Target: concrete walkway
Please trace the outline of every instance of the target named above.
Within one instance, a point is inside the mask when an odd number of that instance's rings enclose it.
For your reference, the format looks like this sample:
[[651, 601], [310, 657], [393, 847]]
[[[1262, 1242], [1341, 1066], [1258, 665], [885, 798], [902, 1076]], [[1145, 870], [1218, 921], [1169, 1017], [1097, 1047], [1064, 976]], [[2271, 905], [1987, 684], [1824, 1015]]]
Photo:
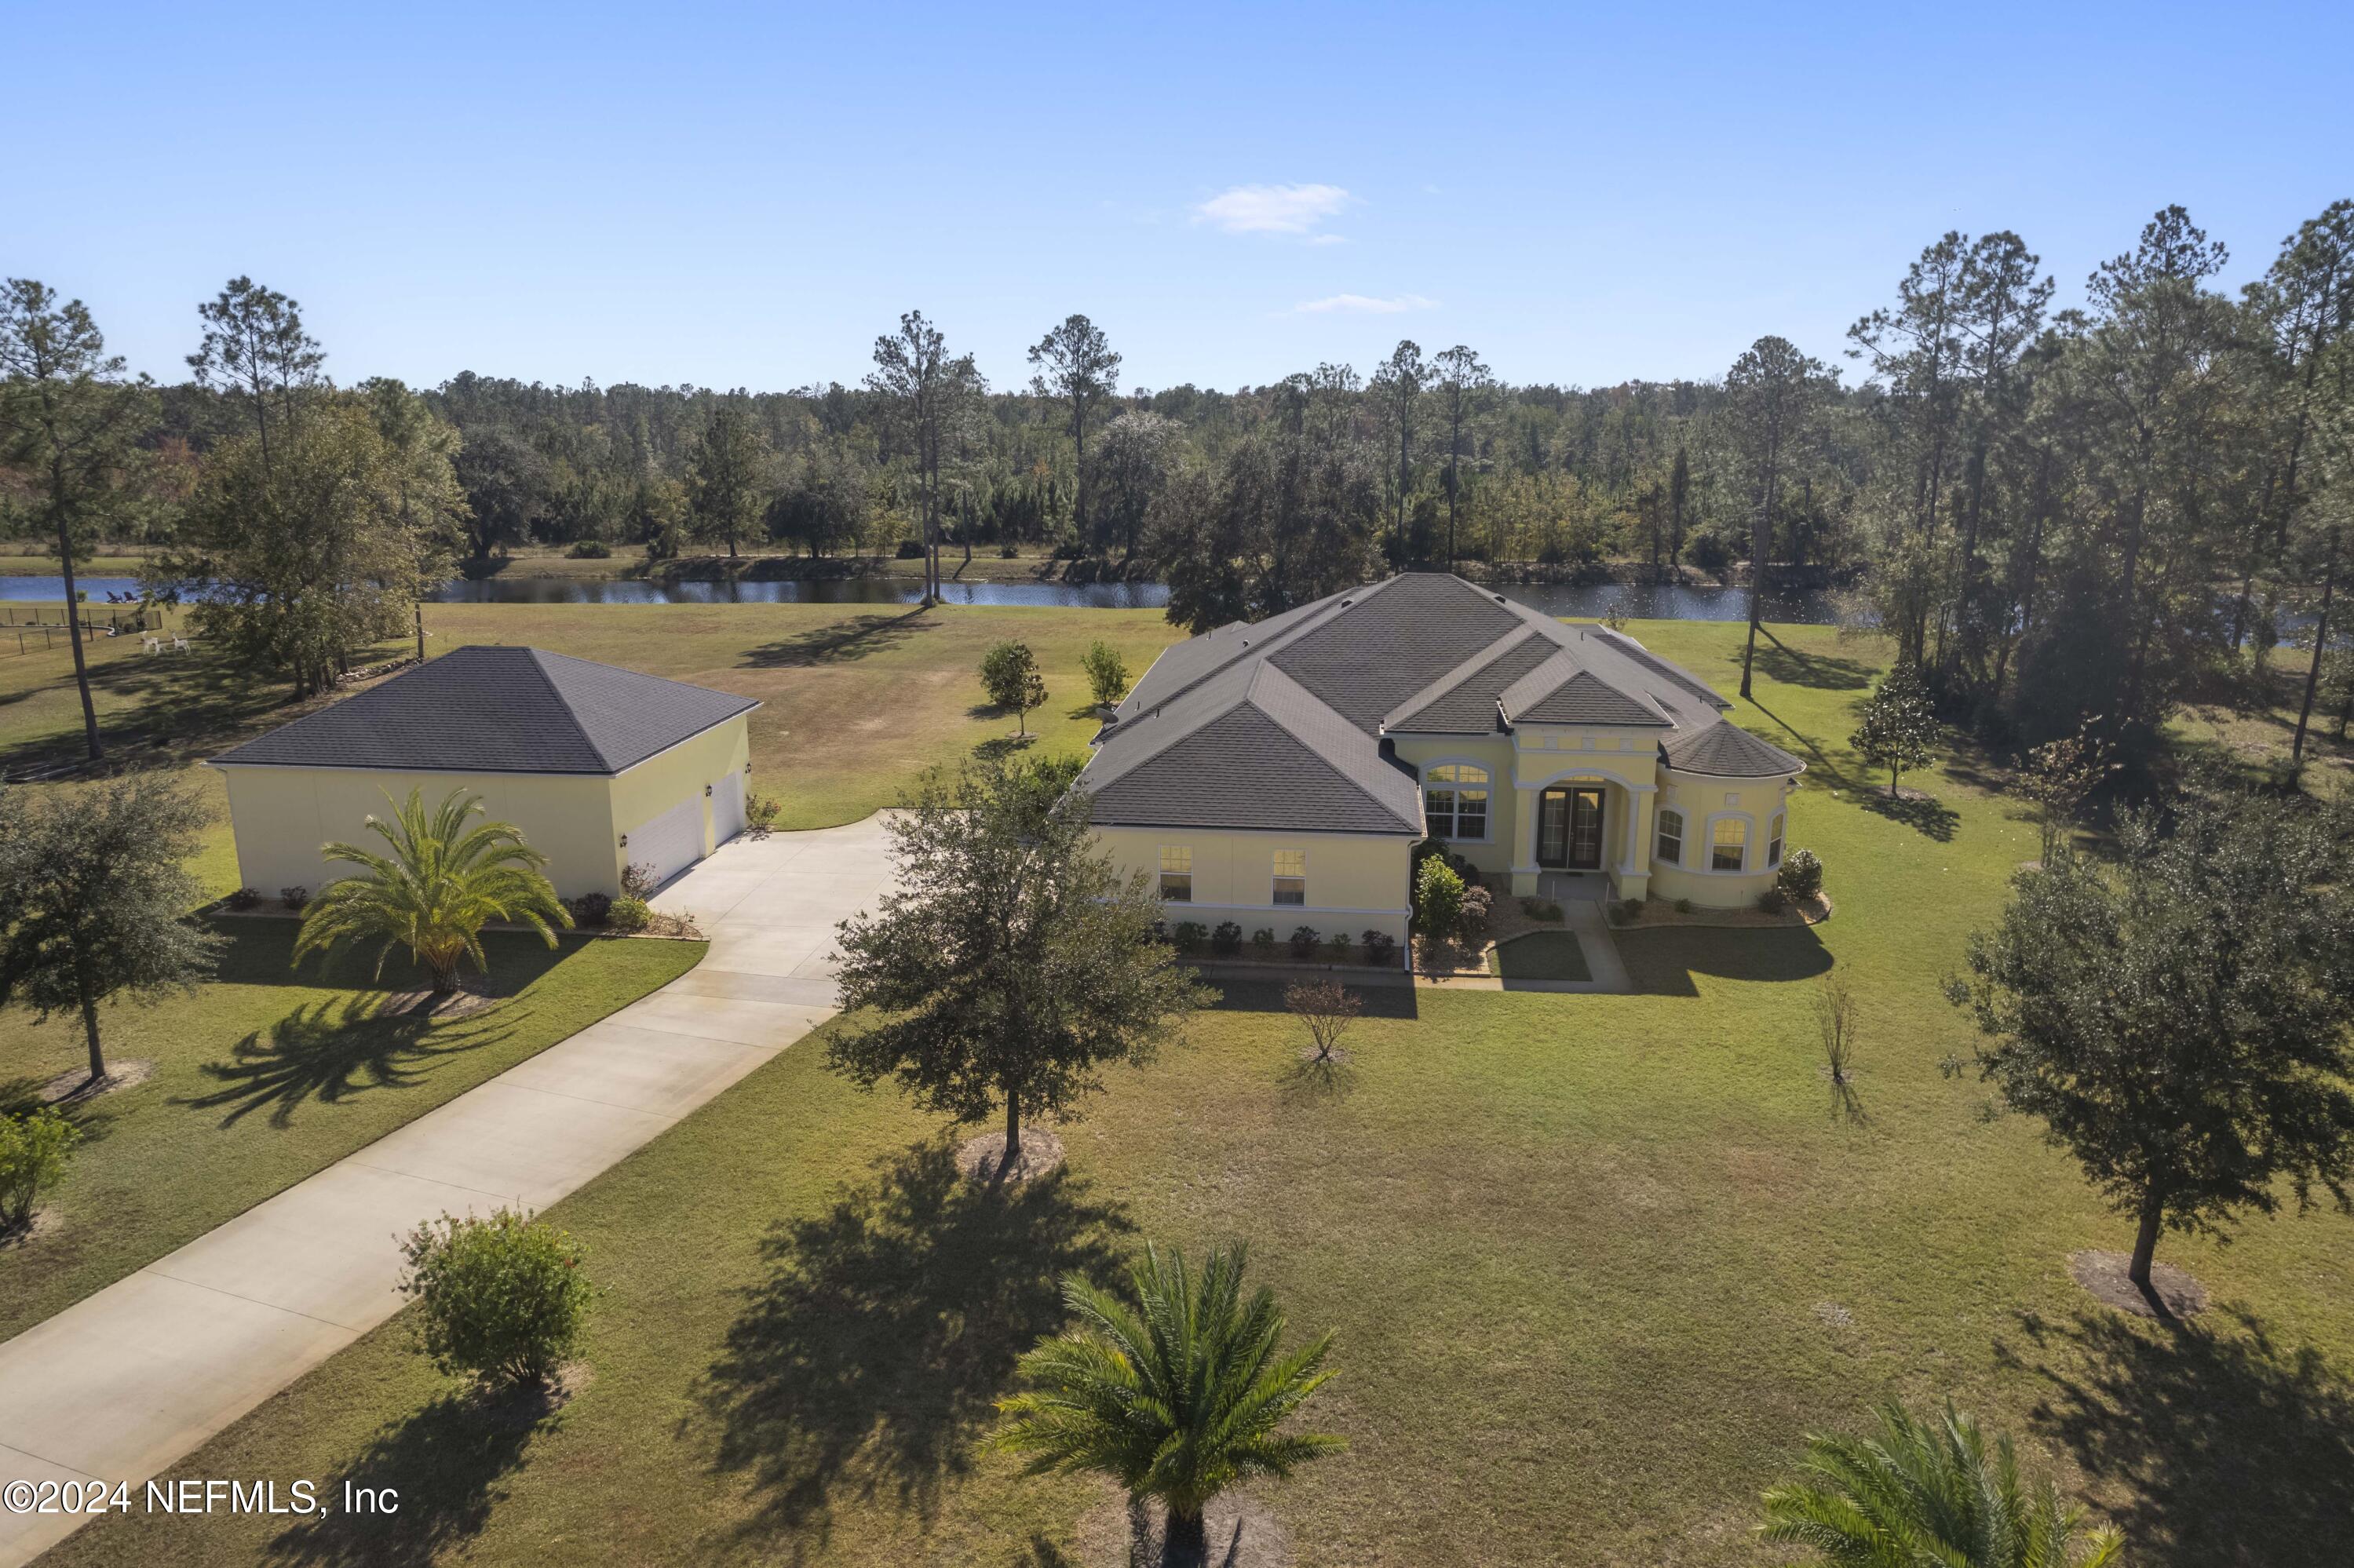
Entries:
[[[881, 817], [843, 828], [734, 842], [676, 880], [653, 901], [660, 909], [692, 912], [713, 942], [705, 962], [680, 979], [434, 1110], [0, 1346], [0, 1481], [129, 1482], [136, 1507], [144, 1481], [398, 1310], [398, 1235], [440, 1213], [553, 1204], [803, 1036], [834, 1012], [833, 923], [873, 904], [890, 880]], [[72, 1531], [79, 1518], [0, 1510], [0, 1565], [20, 1564]]]

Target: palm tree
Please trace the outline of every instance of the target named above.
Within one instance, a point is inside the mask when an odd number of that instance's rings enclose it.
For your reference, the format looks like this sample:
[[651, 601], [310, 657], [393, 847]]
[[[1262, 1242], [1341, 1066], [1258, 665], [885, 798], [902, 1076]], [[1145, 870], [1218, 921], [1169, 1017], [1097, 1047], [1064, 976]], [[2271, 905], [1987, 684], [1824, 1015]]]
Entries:
[[1332, 1340], [1330, 1332], [1286, 1357], [1276, 1353], [1285, 1321], [1267, 1288], [1240, 1298], [1247, 1249], [1240, 1243], [1213, 1250], [1197, 1277], [1188, 1274], [1182, 1253], [1148, 1248], [1129, 1272], [1133, 1304], [1072, 1275], [1064, 1283], [1065, 1304], [1082, 1320], [1074, 1331], [1039, 1344], [1020, 1363], [1034, 1390], [1001, 1401], [1000, 1446], [1031, 1457], [1030, 1472], [1093, 1471], [1116, 1477], [1134, 1499], [1158, 1499], [1167, 1510], [1164, 1553], [1170, 1561], [1200, 1562], [1207, 1553], [1204, 1508], [1224, 1489], [1250, 1476], [1286, 1477], [1297, 1465], [1344, 1449], [1344, 1439], [1321, 1434], [1276, 1435], [1275, 1428], [1333, 1374], [1320, 1369]]
[[1773, 1488], [1763, 1495], [1766, 1521], [1758, 1531], [1765, 1542], [1810, 1548], [1820, 1568], [2103, 1568], [2118, 1561], [2124, 1540], [2114, 1529], [2085, 1530], [2083, 1510], [2065, 1505], [2048, 1477], [2031, 1490], [2022, 1485], [2009, 1437], [1997, 1436], [1991, 1453], [1976, 1419], [1947, 1405], [1941, 1421], [1920, 1421], [1892, 1402], [1881, 1409], [1882, 1435], [1877, 1438], [1808, 1437], [1810, 1480]]
[[389, 823], [371, 813], [366, 823], [392, 847], [389, 856], [341, 842], [324, 845], [323, 855], [361, 868], [326, 887], [311, 904], [293, 950], [295, 963], [313, 951], [330, 952], [348, 942], [377, 940], [376, 975], [393, 947], [406, 947], [416, 962], [429, 971], [437, 995], [456, 990], [461, 959], [471, 958], [479, 972], [488, 969], [478, 932], [489, 919], [526, 922], [554, 948], [554, 926], [569, 927], [572, 922], [541, 868], [547, 857], [527, 845], [513, 825], [495, 821], [469, 826], [468, 819], [483, 811], [479, 799], [452, 789], [429, 819], [419, 790], [413, 789]]

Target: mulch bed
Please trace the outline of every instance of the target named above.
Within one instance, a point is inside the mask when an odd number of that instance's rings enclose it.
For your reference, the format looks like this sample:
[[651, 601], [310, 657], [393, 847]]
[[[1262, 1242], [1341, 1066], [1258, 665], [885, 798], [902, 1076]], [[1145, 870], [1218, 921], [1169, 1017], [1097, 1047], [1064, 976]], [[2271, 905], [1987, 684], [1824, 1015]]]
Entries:
[[53, 1206], [40, 1206], [35, 1208], [25, 1223], [15, 1225], [0, 1225], [0, 1251], [27, 1246], [44, 1237], [54, 1234], [61, 1228], [63, 1223], [60, 1215]]
[[1089, 1568], [1288, 1568], [1293, 1560], [1290, 1538], [1268, 1509], [1246, 1492], [1230, 1491], [1214, 1499], [1204, 1511], [1209, 1551], [1206, 1560], [1167, 1556], [1164, 1539], [1165, 1512], [1157, 1503], [1136, 1505], [1121, 1500], [1104, 1503], [1081, 1518], [1077, 1531], [1080, 1561]]
[[2193, 1276], [2167, 1263], [2152, 1263], [2150, 1293], [2127, 1277], [2131, 1260], [2128, 1255], [2111, 1251], [2086, 1250], [2069, 1254], [2069, 1272], [2077, 1283], [2102, 1303], [2136, 1316], [2153, 1319], [2188, 1319], [2204, 1310], [2209, 1304], [2208, 1291]]
[[387, 994], [377, 1012], [377, 1017], [430, 1018], [440, 1022], [474, 1015], [498, 1004], [505, 999], [461, 985], [457, 991], [440, 993], [422, 989]]
[[154, 1062], [142, 1059], [121, 1059], [111, 1062], [105, 1078], [92, 1081], [85, 1068], [75, 1068], [53, 1076], [44, 1084], [37, 1095], [42, 1103], [63, 1106], [81, 1104], [104, 1095], [135, 1087], [150, 1080], [155, 1070]]
[[959, 1167], [970, 1180], [981, 1184], [1024, 1183], [1051, 1173], [1064, 1165], [1066, 1150], [1058, 1134], [1034, 1126], [1023, 1130], [1020, 1157], [1010, 1170], [1002, 1169], [1005, 1139], [1002, 1131], [979, 1136], [963, 1142], [956, 1153]]
[[502, 1386], [478, 1389], [473, 1393], [474, 1416], [485, 1429], [509, 1431], [530, 1430], [554, 1415], [588, 1386], [593, 1380], [594, 1369], [585, 1361], [575, 1361], [562, 1364], [544, 1384], [522, 1387]]
[[1695, 909], [1679, 913], [1670, 902], [1655, 899], [1644, 903], [1636, 919], [1630, 922], [1612, 916], [1611, 924], [1615, 929], [1671, 926], [1734, 927], [1810, 927], [1829, 920], [1836, 907], [1827, 894], [1818, 894], [1813, 898], [1787, 906], [1784, 909], [1771, 914], [1756, 909]]

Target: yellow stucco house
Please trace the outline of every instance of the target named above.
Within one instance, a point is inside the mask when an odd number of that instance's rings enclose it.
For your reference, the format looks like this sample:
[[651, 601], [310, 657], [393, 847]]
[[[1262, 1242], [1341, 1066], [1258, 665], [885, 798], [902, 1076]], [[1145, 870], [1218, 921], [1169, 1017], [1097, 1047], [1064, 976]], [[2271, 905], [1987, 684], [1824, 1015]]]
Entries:
[[324, 860], [321, 846], [334, 840], [382, 847], [365, 821], [419, 788], [429, 807], [455, 788], [481, 797], [487, 818], [510, 823], [549, 859], [546, 871], [560, 896], [618, 893], [626, 866], [647, 865], [659, 885], [743, 829], [748, 762], [748, 715], [760, 705], [748, 698], [527, 647], [464, 646], [210, 759], [226, 778], [242, 885], [271, 895], [294, 885], [316, 890], [349, 869]]
[[1170, 919], [1265, 928], [1407, 934], [1410, 849], [1434, 836], [1517, 894], [1687, 899], [1701, 907], [1748, 907], [1773, 884], [1787, 834], [1787, 807], [1804, 764], [1723, 719], [1728, 704], [1695, 676], [1604, 626], [1564, 624], [1452, 575], [1415, 572], [1341, 593], [1257, 623], [1233, 623], [1167, 649], [1105, 724], [1078, 786], [1089, 792], [1099, 838], [1122, 867], [1155, 877]]

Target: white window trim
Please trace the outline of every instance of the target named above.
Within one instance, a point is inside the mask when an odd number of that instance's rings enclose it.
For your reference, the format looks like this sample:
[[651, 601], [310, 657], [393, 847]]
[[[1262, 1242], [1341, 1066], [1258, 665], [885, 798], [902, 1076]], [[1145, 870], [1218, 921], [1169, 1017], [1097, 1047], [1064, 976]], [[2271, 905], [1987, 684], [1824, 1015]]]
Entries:
[[1767, 871], [1777, 870], [1787, 851], [1787, 809], [1777, 808], [1769, 820], [1766, 842], [1767, 863], [1764, 869]]
[[[1704, 863], [1679, 868], [1690, 874], [1724, 877], [1755, 876], [1765, 874], [1764, 871], [1751, 867], [1748, 863], [1748, 851], [1753, 848], [1763, 849], [1756, 836], [1756, 823], [1753, 813], [1735, 810], [1721, 810], [1709, 815], [1706, 820], [1705, 834], [1701, 845]], [[1743, 868], [1737, 871], [1722, 870], [1714, 867], [1715, 823], [1724, 820], [1737, 820], [1744, 824]]]
[[[1686, 870], [1691, 843], [1690, 815], [1681, 806], [1662, 805], [1656, 809], [1653, 816], [1652, 859], [1659, 863]], [[1675, 814], [1679, 820], [1679, 831], [1675, 836], [1679, 852], [1677, 857], [1671, 860], [1663, 859], [1659, 853], [1659, 841], [1666, 835], [1660, 819], [1669, 814]]]
[[1498, 796], [1497, 769], [1490, 761], [1474, 758], [1450, 756], [1431, 758], [1419, 765], [1426, 813], [1427, 792], [1435, 787], [1460, 790], [1462, 784], [1441, 781], [1434, 785], [1431, 776], [1435, 769], [1447, 766], [1476, 768], [1486, 779], [1485, 783], [1469, 787], [1486, 789], [1488, 799], [1484, 832], [1478, 837], [1458, 837], [1452, 834], [1432, 834], [1443, 842], [1453, 843], [1481, 844], [1495, 842]]

